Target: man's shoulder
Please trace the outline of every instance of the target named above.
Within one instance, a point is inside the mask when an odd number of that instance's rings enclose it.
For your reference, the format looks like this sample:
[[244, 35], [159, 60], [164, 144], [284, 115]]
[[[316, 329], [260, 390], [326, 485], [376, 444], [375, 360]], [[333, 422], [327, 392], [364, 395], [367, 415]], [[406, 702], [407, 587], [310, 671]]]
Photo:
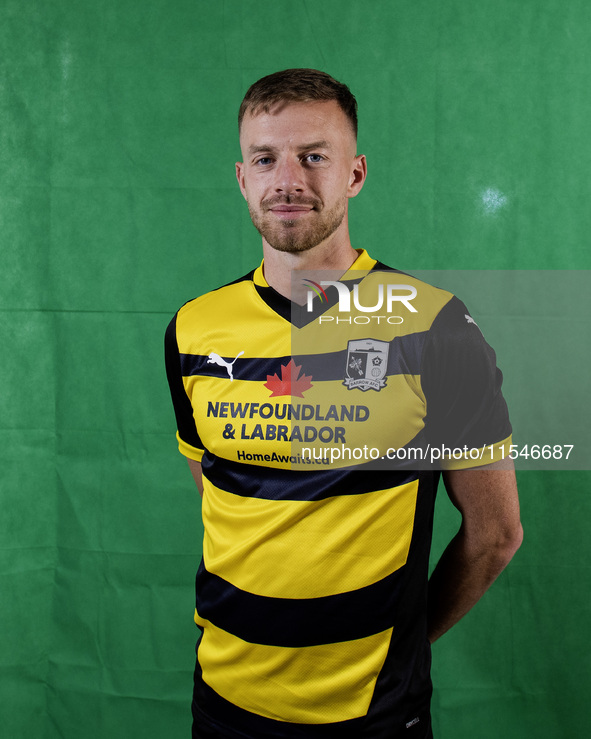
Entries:
[[250, 272], [228, 283], [209, 291], [186, 302], [177, 312], [177, 319], [190, 319], [201, 314], [206, 315], [211, 319], [218, 313], [230, 307], [234, 310], [241, 304], [236, 301], [245, 300], [253, 284], [254, 269]]
[[385, 273], [389, 276], [388, 282], [407, 283], [419, 288], [439, 297], [439, 299], [448, 300], [452, 298], [454, 294], [444, 288], [439, 287], [431, 282], [410, 272], [408, 272], [392, 267], [380, 261], [377, 261], [368, 276], [376, 276]]
[[255, 269], [243, 276], [192, 299], [183, 304], [171, 319], [166, 331], [166, 343], [171, 346], [176, 345], [182, 353], [200, 353], [201, 341], [210, 342], [221, 326], [235, 325], [238, 315], [249, 312], [248, 306], [254, 302], [254, 287], [253, 278]]
[[453, 293], [412, 274], [391, 267], [378, 261], [364, 280], [365, 293], [375, 292], [377, 284], [383, 286], [385, 303], [390, 295], [391, 305], [406, 305], [412, 311], [411, 315], [406, 314], [406, 320], [414, 317], [413, 325], [420, 324], [423, 330], [428, 329], [436, 318], [445, 308], [447, 310], [459, 300]]

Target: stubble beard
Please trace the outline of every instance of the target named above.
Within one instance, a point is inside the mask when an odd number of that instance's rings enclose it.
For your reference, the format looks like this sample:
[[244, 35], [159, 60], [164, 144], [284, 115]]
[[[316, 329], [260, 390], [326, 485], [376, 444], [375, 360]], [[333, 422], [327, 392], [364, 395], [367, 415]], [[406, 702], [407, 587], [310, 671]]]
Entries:
[[[340, 226], [344, 218], [346, 210], [344, 201], [337, 202], [332, 210], [324, 214], [320, 201], [306, 201], [305, 205], [313, 205], [315, 211], [319, 209], [319, 217], [311, 224], [301, 223], [299, 218], [291, 220], [272, 221], [275, 217], [271, 214], [269, 208], [280, 203], [276, 201], [270, 203], [262, 201], [260, 209], [256, 209], [248, 203], [249, 212], [254, 226], [269, 245], [278, 252], [297, 253], [310, 250], [330, 237]], [[286, 198], [279, 202], [286, 204], [303, 204], [302, 201]]]

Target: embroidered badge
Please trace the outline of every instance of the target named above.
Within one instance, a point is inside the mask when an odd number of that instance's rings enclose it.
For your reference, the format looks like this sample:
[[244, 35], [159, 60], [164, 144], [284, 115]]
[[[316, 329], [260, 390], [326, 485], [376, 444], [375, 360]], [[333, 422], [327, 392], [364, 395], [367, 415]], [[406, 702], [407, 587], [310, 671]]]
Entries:
[[386, 385], [386, 381], [389, 347], [389, 343], [371, 339], [349, 340], [346, 363], [344, 383], [350, 390], [357, 388], [363, 391], [370, 389], [378, 391]]

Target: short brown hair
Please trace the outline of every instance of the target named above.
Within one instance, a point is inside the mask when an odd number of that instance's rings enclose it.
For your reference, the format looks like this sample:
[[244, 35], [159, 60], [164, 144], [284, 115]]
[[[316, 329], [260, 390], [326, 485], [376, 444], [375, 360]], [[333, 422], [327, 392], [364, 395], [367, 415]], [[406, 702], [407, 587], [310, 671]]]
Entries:
[[282, 102], [306, 102], [335, 100], [348, 118], [356, 138], [358, 128], [356, 99], [346, 85], [337, 81], [329, 75], [317, 70], [304, 68], [283, 70], [261, 78], [249, 88], [240, 106], [238, 117], [239, 130], [246, 111], [250, 111], [253, 115], [261, 111], [268, 112], [273, 105]]

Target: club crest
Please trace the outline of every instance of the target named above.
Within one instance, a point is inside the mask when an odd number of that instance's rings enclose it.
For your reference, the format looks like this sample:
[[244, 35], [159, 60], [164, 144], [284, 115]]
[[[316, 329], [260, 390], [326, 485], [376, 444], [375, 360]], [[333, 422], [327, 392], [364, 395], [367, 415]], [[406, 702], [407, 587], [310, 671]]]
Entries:
[[386, 385], [386, 378], [389, 348], [389, 343], [372, 339], [350, 340], [348, 344], [344, 383], [351, 390], [357, 388], [363, 391], [370, 389], [378, 391]]

